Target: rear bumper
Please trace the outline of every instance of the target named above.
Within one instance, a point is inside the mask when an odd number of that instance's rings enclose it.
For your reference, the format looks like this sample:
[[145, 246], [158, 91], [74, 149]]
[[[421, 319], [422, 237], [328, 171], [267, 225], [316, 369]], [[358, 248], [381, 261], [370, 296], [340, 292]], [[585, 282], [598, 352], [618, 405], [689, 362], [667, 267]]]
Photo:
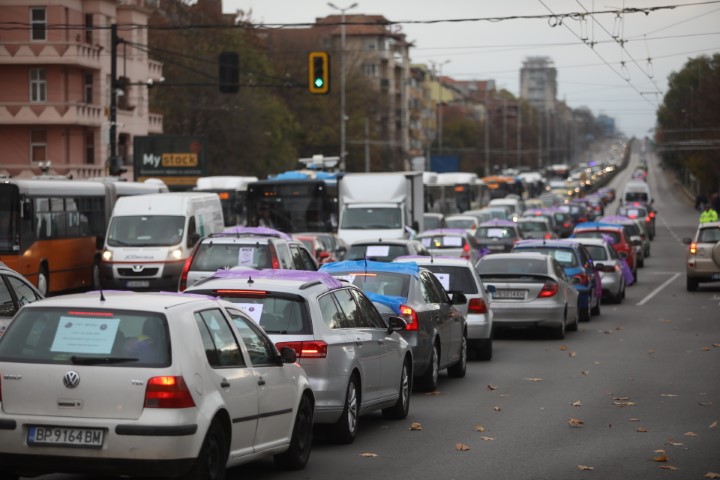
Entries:
[[468, 314], [466, 318], [467, 336], [468, 343], [472, 345], [475, 342], [487, 339], [491, 337], [492, 327], [492, 323], [489, 318], [489, 314]]
[[493, 319], [493, 325], [497, 327], [556, 327], [561, 326], [564, 320], [565, 312], [565, 306], [561, 304], [555, 304], [544, 306], [537, 305], [533, 306], [525, 305], [517, 305], [501, 304], [494, 302], [492, 306], [494, 316]]

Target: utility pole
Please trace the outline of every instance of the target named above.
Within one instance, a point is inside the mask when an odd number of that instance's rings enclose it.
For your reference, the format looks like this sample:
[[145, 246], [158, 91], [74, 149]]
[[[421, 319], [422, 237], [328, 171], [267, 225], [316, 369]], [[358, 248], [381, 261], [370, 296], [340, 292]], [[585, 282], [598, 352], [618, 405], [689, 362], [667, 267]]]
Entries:
[[522, 118], [522, 110], [519, 98], [517, 101], [517, 121], [516, 128], [517, 126], [516, 145], [516, 158], [517, 168], [520, 168], [521, 164], [521, 140]]
[[110, 175], [119, 175], [120, 169], [120, 163], [117, 154], [117, 82], [117, 48], [119, 41], [117, 30], [117, 23], [111, 24], [111, 53], [110, 92], [109, 133], [110, 155]]
[[365, 172], [370, 172], [370, 154], [369, 131], [369, 120], [366, 116], [365, 121]]
[[507, 114], [506, 109], [507, 99], [503, 97], [503, 101], [502, 114], [503, 116], [502, 121], [503, 143], [503, 147], [502, 162], [503, 168], [507, 168], [507, 161], [506, 157], [507, 149]]
[[486, 81], [484, 96], [485, 118], [484, 132], [485, 136], [484, 140], [485, 152], [485, 176], [490, 176], [490, 158], [489, 154], [490, 150], [489, 145], [489, 109], [488, 105], [489, 91], [489, 83], [490, 82]]

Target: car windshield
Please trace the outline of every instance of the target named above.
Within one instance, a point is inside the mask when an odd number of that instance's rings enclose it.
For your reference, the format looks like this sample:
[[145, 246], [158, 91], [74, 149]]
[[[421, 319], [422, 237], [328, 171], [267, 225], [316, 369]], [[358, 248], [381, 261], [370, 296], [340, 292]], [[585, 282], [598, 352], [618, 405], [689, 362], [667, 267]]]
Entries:
[[155, 215], [143, 215], [141, 216], [117, 216], [112, 218], [108, 231], [107, 242], [109, 246], [117, 247], [130, 246], [134, 247], [143, 246], [171, 246], [179, 244], [182, 240], [185, 226], [185, 217], [179, 216]]
[[608, 255], [606, 250], [603, 246], [599, 245], [584, 245], [589, 252], [592, 260], [597, 261], [608, 260]]
[[516, 234], [515, 229], [511, 227], [495, 226], [488, 226], [484, 227], [480, 227], [477, 229], [475, 234], [476, 238], [494, 238], [503, 239], [516, 238]]
[[427, 230], [439, 228], [441, 228], [442, 224], [441, 217], [431, 216], [427, 216], [429, 217], [424, 217], [423, 221], [424, 223], [424, 229]]
[[478, 294], [478, 288], [477, 283], [468, 267], [458, 266], [447, 266], [435, 264], [423, 265], [423, 267], [431, 271], [438, 279], [443, 286], [448, 291], [460, 291], [466, 294]]
[[547, 224], [543, 222], [531, 221], [525, 221], [523, 222], [518, 222], [518, 228], [523, 232], [544, 232], [548, 231]]
[[150, 312], [70, 309], [64, 308], [25, 308], [20, 311], [6, 331], [0, 344], [0, 362], [12, 362], [53, 364], [88, 364], [108, 366], [139, 367], [159, 367], [169, 365], [171, 352], [165, 317], [160, 314]]
[[648, 202], [648, 197], [647, 193], [643, 192], [626, 192], [625, 195], [625, 201], [630, 202]]
[[361, 271], [359, 272], [331, 273], [338, 278], [344, 279], [360, 288], [364, 291], [383, 295], [403, 297], [407, 298], [409, 289], [410, 279], [408, 275], [390, 272], [367, 272]]
[[342, 216], [341, 224], [341, 228], [346, 229], [398, 229], [402, 228], [402, 213], [400, 207], [390, 207], [386, 208], [370, 207], [365, 208], [355, 207], [345, 209]]
[[390, 245], [386, 244], [374, 245], [368, 245], [352, 245], [346, 255], [346, 260], [361, 260], [366, 258], [370, 260], [389, 262], [399, 256], [408, 255], [412, 253], [406, 245]]
[[221, 298], [231, 302], [246, 313], [269, 334], [312, 334], [312, 329], [307, 310], [307, 304], [300, 299], [271, 294], [262, 296], [235, 294], [221, 295]]
[[532, 252], [545, 254], [546, 255], [552, 255], [562, 267], [577, 267], [579, 264], [572, 249], [568, 248], [544, 246], [546, 247], [539, 246], [537, 247], [521, 247], [514, 250], [514, 251], [526, 253]]
[[516, 258], [495, 258], [491, 255], [483, 258], [477, 265], [478, 271], [481, 275], [504, 274], [548, 274], [547, 261], [539, 259], [530, 259], [519, 256]]
[[221, 269], [226, 269], [238, 266], [253, 268], [272, 268], [272, 262], [268, 244], [255, 243], [249, 244], [227, 244], [205, 240], [198, 248], [191, 263], [190, 270], [195, 271], [209, 271], [214, 272]]
[[466, 242], [465, 238], [455, 235], [434, 235], [432, 236], [426, 236], [419, 238], [419, 239], [424, 246], [430, 249], [453, 249], [462, 248]]
[[448, 228], [455, 228], [470, 229], [476, 227], [476, 222], [474, 219], [454, 218], [447, 218], [446, 221]]

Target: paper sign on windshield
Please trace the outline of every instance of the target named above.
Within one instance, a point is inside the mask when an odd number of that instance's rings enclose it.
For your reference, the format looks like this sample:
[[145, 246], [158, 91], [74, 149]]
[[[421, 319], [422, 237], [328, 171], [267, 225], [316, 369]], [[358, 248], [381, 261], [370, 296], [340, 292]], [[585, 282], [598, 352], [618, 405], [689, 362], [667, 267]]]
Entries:
[[110, 354], [114, 343], [120, 320], [116, 318], [84, 318], [61, 316], [59, 322], [57, 331], [50, 350], [52, 352], [68, 352], [84, 354]]
[[254, 248], [250, 247], [240, 247], [238, 253], [238, 265], [243, 266], [253, 266], [254, 264], [253, 260]]
[[366, 256], [371, 257], [385, 257], [389, 256], [389, 246], [385, 245], [372, 245], [367, 247]]
[[258, 324], [260, 324], [260, 319], [263, 310], [264, 304], [260, 303], [237, 303], [233, 302], [236, 306], [244, 312], [254, 321]]
[[434, 274], [440, 282], [445, 290], [449, 290], [450, 288], [450, 274], [444, 273], [434, 273]]
[[504, 229], [496, 228], [489, 228], [487, 232], [487, 237], [492, 238], [503, 238], [505, 235], [505, 231]]
[[443, 240], [444, 246], [451, 247], [462, 247], [462, 240], [464, 240], [460, 237], [454, 236], [446, 236]]

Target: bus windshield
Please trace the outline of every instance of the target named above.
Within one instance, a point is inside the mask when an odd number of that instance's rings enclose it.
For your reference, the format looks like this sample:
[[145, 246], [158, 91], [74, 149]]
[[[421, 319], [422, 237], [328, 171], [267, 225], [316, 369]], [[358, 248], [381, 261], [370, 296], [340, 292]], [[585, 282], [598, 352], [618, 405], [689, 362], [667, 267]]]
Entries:
[[185, 218], [181, 216], [153, 215], [143, 216], [121, 216], [113, 217], [108, 232], [107, 245], [116, 247], [130, 246], [134, 247], [147, 246], [170, 246], [177, 245], [183, 238]]
[[330, 232], [335, 230], [337, 217], [334, 206], [333, 193], [327, 184], [321, 180], [268, 180], [249, 184], [247, 195], [247, 226], [264, 226], [276, 229], [287, 233], [308, 232]]

